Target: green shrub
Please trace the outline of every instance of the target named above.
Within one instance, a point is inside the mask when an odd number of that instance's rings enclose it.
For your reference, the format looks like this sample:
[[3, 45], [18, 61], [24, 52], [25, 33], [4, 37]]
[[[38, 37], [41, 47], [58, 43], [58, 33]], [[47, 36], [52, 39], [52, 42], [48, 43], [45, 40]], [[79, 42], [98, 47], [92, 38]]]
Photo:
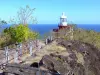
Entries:
[[20, 24], [21, 25], [17, 25], [13, 27], [14, 26], [12, 26], [8, 28], [4, 29], [4, 33], [10, 35], [12, 41], [15, 43], [17, 42], [18, 43], [26, 41], [30, 39], [36, 39], [37, 38], [39, 34], [35, 32], [32, 32], [28, 27], [28, 25], [24, 25]]

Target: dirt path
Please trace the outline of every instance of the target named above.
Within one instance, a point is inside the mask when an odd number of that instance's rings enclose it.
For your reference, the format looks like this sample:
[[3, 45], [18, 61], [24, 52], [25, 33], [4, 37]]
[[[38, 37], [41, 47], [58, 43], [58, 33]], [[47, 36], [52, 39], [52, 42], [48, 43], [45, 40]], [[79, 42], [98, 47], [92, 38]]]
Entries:
[[[37, 44], [41, 47], [33, 48], [33, 53], [32, 57], [29, 53], [29, 50], [28, 53], [24, 54], [25, 55], [22, 55], [18, 61], [19, 62], [17, 63], [22, 62], [22, 64], [32, 64], [34, 62], [39, 62], [42, 58], [44, 55], [49, 55], [51, 53], [61, 53], [59, 54], [63, 53], [62, 54], [66, 53], [66, 49], [60, 46], [59, 47], [55, 41], [54, 41], [51, 43], [46, 45], [42, 42], [41, 41]], [[12, 50], [9, 52], [13, 55], [10, 55], [11, 58], [13, 56], [14, 57], [14, 50]], [[6, 62], [5, 59], [5, 58], [2, 59], [0, 59], [0, 63]], [[2, 58], [3, 55], [5, 57], [4, 53], [6, 51], [3, 51], [3, 52], [0, 56]], [[14, 63], [14, 59], [13, 60], [8, 63]]]
[[59, 47], [55, 41], [53, 41], [53, 42], [47, 45], [46, 45], [42, 48], [38, 50], [33, 52], [33, 56], [30, 56], [26, 58], [24, 64], [32, 64], [34, 62], [39, 62], [42, 58], [44, 55], [49, 55], [51, 53], [59, 53], [64, 55], [65, 52], [66, 54], [66, 49], [60, 46]]

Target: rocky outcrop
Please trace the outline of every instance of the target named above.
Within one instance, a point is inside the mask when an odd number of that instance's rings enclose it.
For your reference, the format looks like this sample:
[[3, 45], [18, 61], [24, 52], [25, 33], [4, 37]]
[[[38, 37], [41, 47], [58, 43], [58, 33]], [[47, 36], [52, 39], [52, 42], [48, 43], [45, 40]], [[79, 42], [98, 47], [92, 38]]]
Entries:
[[[27, 65], [15, 64], [10, 64], [6, 65], [6, 68], [4, 70], [5, 73], [9, 73], [8, 72], [15, 75], [17, 74], [18, 75], [29, 75], [29, 73], [33, 75], [38, 75], [40, 72], [40, 75], [100, 75], [100, 53], [99, 48], [98, 50], [95, 46], [88, 43], [83, 42], [74, 40], [72, 41], [73, 40], [66, 41], [62, 39], [60, 39], [56, 41], [57, 45], [58, 46], [54, 47], [52, 46], [56, 43], [48, 45], [48, 47], [44, 48], [44, 49], [43, 51], [42, 49], [40, 54], [44, 53], [42, 57], [42, 55], [39, 56], [41, 57], [43, 58], [41, 59], [39, 63], [37, 62], [32, 63], [34, 64], [29, 65], [25, 64]], [[64, 51], [61, 47], [60, 49], [60, 46], [65, 48], [64, 49]], [[54, 48], [56, 50], [54, 52], [53, 50]], [[53, 49], [52, 49], [51, 47], [53, 47]], [[59, 45], [59, 49], [58, 47]], [[44, 52], [45, 51], [47, 52]], [[48, 52], [50, 53], [47, 53]]]
[[51, 53], [53, 54], [43, 56], [43, 57], [40, 62], [40, 65], [45, 68], [51, 72], [56, 73], [63, 75], [100, 75], [100, 51], [94, 46], [90, 44], [78, 41], [66, 41], [62, 39], [62, 40], [57, 41], [58, 43], [58, 45], [60, 45], [66, 48], [66, 53], [70, 54], [66, 56], [65, 55], [55, 54]]

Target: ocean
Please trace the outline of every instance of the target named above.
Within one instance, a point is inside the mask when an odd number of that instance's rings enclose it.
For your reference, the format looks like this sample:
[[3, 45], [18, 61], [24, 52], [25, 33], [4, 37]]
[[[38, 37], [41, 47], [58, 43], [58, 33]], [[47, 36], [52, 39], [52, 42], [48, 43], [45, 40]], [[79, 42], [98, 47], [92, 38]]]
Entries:
[[[51, 29], [55, 29], [59, 27], [58, 26], [57, 24], [39, 24], [35, 25], [29, 25], [29, 28], [32, 30], [38, 31], [40, 34], [45, 34], [51, 31], [53, 30]], [[93, 30], [97, 32], [100, 32], [100, 25], [96, 24], [90, 24], [92, 25], [88, 24], [77, 24], [77, 27], [80, 28], [87, 30]]]
[[[52, 29], [54, 29], [58, 28], [58, 25], [56, 24], [33, 24], [35, 25], [30, 24], [29, 27], [30, 29], [39, 33], [41, 34], [39, 35], [48, 34], [48, 32], [52, 31]], [[93, 30], [97, 32], [100, 32], [100, 24], [77, 24], [77, 27], [80, 28], [87, 30]], [[3, 25], [2, 28], [3, 29], [10, 26], [11, 25]]]

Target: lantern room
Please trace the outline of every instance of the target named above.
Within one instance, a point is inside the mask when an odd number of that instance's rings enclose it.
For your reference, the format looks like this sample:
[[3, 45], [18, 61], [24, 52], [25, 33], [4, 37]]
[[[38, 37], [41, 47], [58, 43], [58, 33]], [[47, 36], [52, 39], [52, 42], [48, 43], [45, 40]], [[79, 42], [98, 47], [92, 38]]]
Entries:
[[59, 26], [67, 26], [67, 17], [66, 17], [64, 12], [63, 12], [60, 18], [60, 22]]
[[58, 25], [59, 28], [57, 29], [53, 29], [54, 32], [58, 32], [58, 31], [66, 28], [69, 29], [70, 27], [67, 22], [67, 18], [64, 12], [63, 12], [61, 16], [60, 17], [60, 23]]

